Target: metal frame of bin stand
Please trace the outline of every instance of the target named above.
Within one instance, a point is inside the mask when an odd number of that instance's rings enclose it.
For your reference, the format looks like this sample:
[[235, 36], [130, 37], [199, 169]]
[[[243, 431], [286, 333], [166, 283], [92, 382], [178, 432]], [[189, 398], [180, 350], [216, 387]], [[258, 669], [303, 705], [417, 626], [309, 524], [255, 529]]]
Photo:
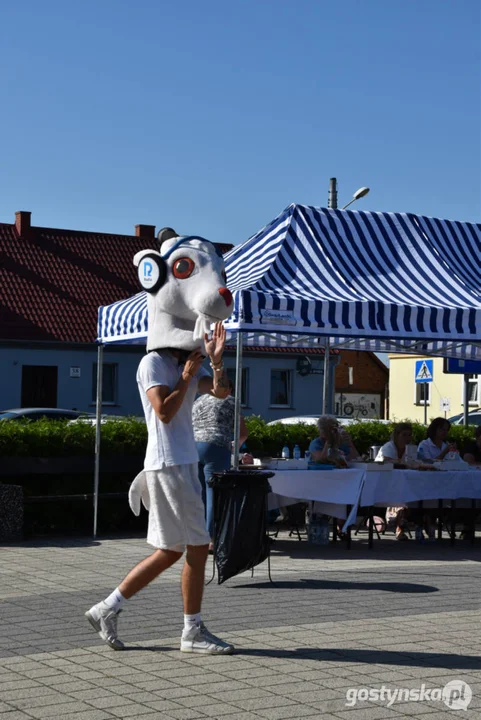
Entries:
[[[271, 575], [271, 544], [272, 540], [270, 539], [267, 556], [268, 578], [270, 583], [275, 586], [276, 584]], [[209, 580], [205, 583], [205, 587], [211, 584], [215, 578], [216, 573], [215, 554], [213, 554], [212, 575]], [[251, 568], [251, 578], [254, 578], [254, 573], [255, 567]]]

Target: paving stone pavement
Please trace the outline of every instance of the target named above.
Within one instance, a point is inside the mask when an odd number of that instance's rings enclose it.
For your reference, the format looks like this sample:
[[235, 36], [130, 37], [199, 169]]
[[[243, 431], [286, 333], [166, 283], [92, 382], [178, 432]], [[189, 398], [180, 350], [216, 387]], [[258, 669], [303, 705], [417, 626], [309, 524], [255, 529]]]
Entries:
[[[209, 629], [235, 644], [237, 653], [229, 657], [191, 656], [178, 652], [182, 615], [179, 581], [180, 563], [127, 603], [119, 622], [120, 637], [128, 644], [125, 652], [113, 652], [100, 641], [83, 616], [86, 609], [112, 591], [131, 567], [150, 552], [143, 539], [49, 540], [0, 546], [0, 720], [102, 720], [117, 718], [141, 720], [215, 718], [222, 720], [293, 720], [299, 718], [333, 718], [349, 720], [383, 720], [389, 718], [481, 718], [481, 663], [480, 640], [481, 568], [480, 537], [474, 547], [460, 542], [452, 549], [447, 540], [432, 544], [398, 543], [386, 537], [370, 551], [363, 540], [356, 540], [349, 552], [340, 544], [317, 548], [284, 535], [274, 545], [272, 560], [273, 585], [269, 584], [265, 565], [219, 586], [214, 582], [206, 588], [203, 613]], [[469, 685], [473, 696], [467, 711], [451, 709], [439, 698], [425, 694], [458, 679]], [[411, 693], [424, 686], [424, 700], [415, 703]], [[370, 689], [370, 699], [361, 700]]]

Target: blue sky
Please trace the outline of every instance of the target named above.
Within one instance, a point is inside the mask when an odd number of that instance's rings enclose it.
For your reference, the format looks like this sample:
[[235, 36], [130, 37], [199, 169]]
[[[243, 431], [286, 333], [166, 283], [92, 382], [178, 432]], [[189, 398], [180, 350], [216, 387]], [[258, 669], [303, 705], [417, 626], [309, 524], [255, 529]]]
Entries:
[[340, 204], [345, 204], [359, 186], [370, 185], [372, 193], [352, 208], [412, 212], [479, 222], [481, 189], [480, 154], [481, 96], [480, 0], [243, 0], [238, 2], [222, 0], [84, 0], [75, 3], [62, 0], [5, 0], [0, 10], [1, 114], [0, 221], [12, 222], [16, 209], [32, 210], [33, 224], [108, 232], [132, 233], [136, 223], [174, 226], [180, 233], [199, 233], [215, 241], [242, 242], [293, 202], [326, 206], [329, 177], [338, 177]]

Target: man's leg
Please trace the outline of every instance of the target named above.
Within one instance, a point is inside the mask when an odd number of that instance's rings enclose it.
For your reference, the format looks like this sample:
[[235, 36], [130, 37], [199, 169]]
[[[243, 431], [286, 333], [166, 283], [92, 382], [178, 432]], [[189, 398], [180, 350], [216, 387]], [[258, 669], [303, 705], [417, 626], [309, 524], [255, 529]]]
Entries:
[[205, 566], [208, 555], [208, 545], [193, 546], [188, 544], [185, 563], [182, 574], [182, 591], [184, 606], [184, 629], [181, 641], [181, 651], [205, 654], [231, 654], [234, 646], [223, 641], [209, 632], [202, 621], [201, 608], [204, 585]]
[[188, 545], [187, 549], [185, 562], [182, 574], [182, 593], [184, 605], [184, 614], [189, 615], [200, 614], [202, 601], [204, 585], [205, 567], [208, 555], [208, 545], [194, 546]]
[[101, 638], [115, 650], [122, 650], [124, 645], [117, 635], [117, 623], [118, 615], [121, 610], [124, 600], [128, 599], [141, 590], [165, 570], [179, 560], [183, 553], [170, 550], [158, 549], [151, 555], [136, 565], [117, 588], [105, 600], [98, 603], [88, 610], [85, 614], [90, 623], [99, 634]]
[[145, 587], [163, 572], [170, 567], [181, 558], [183, 553], [170, 550], [157, 549], [154, 553], [137, 564], [128, 574], [119, 586], [119, 590], [125, 599], [129, 599], [134, 595]]

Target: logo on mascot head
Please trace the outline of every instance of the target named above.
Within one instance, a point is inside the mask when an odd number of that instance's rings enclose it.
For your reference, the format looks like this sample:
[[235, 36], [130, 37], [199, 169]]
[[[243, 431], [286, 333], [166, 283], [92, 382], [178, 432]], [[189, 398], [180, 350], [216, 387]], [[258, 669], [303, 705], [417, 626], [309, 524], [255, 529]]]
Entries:
[[147, 257], [142, 260], [139, 265], [138, 270], [139, 279], [143, 288], [146, 289], [155, 285], [159, 278], [159, 269], [156, 263], [153, 263], [151, 259]]

